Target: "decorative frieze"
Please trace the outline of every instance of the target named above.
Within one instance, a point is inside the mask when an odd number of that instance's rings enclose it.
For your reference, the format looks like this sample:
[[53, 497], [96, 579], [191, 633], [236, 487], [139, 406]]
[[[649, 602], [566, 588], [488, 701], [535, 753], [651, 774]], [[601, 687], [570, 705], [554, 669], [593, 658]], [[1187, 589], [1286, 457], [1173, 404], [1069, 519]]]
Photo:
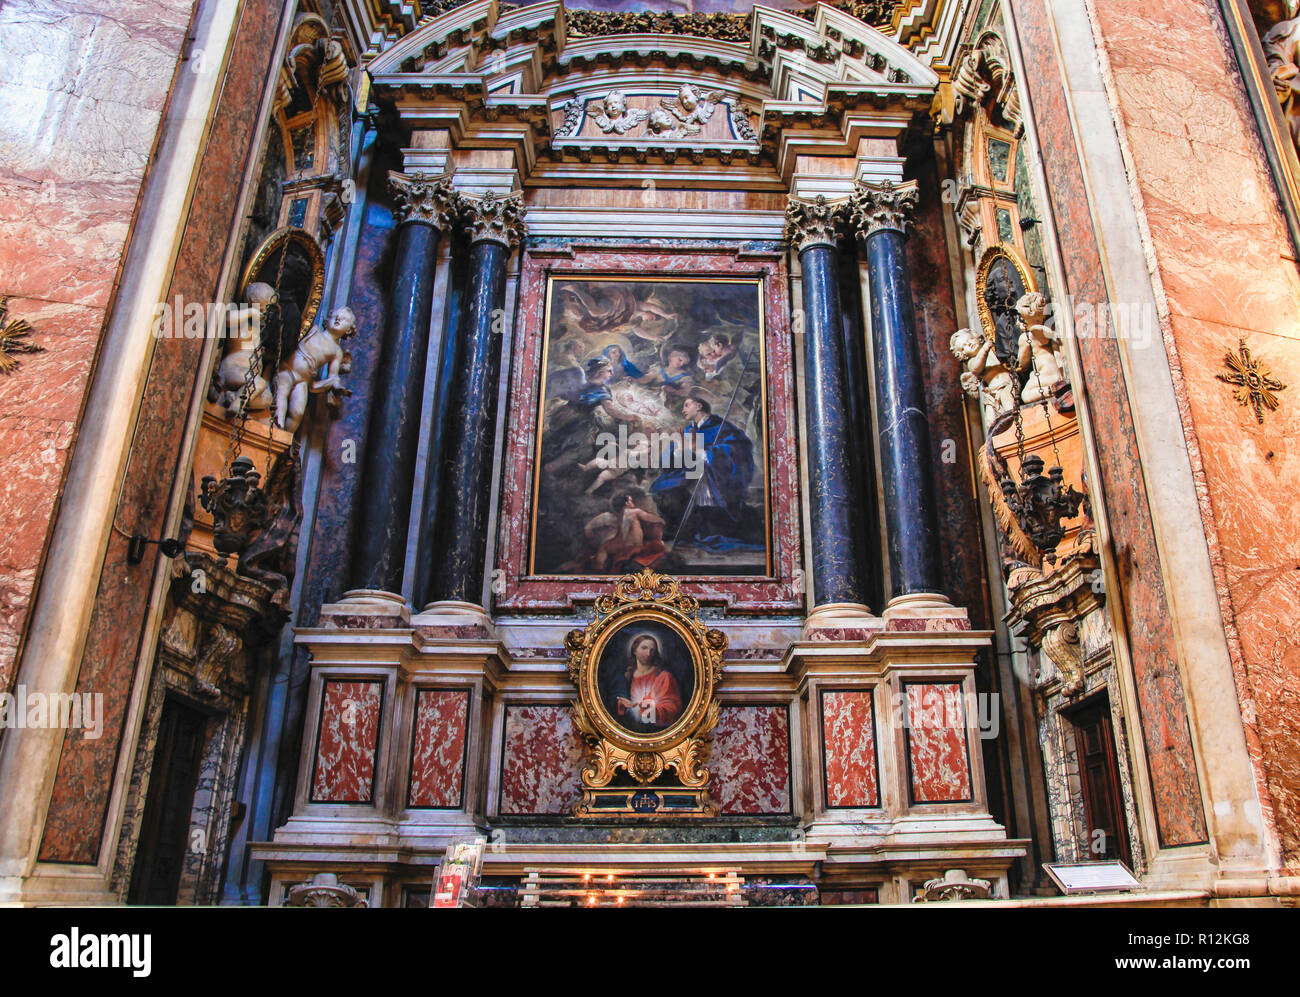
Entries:
[[594, 37], [625, 34], [653, 34], [686, 35], [717, 40], [748, 43], [751, 35], [751, 13], [704, 13], [682, 14], [620, 11], [614, 12], [572, 10], [566, 12], [565, 23], [569, 37]]

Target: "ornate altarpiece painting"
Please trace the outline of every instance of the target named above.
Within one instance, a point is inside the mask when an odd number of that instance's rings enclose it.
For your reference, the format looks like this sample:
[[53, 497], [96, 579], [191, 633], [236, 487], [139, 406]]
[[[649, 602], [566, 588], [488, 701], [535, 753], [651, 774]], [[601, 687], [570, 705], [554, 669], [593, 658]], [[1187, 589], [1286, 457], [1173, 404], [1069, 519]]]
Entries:
[[738, 609], [767, 610], [797, 608], [798, 519], [789, 332], [783, 262], [776, 252], [743, 259], [735, 252], [602, 250], [536, 250], [526, 256], [521, 293], [521, 333], [515, 349], [495, 600], [499, 609], [561, 609], [605, 589], [613, 577], [650, 568], [696, 583], [695, 590]]

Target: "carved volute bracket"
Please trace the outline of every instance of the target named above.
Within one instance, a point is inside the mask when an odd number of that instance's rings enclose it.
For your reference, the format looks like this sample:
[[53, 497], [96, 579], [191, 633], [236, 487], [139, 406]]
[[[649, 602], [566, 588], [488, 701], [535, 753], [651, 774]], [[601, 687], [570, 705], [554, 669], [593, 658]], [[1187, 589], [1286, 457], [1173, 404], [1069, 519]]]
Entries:
[[1014, 74], [1005, 42], [995, 31], [986, 31], [971, 50], [958, 63], [952, 78], [955, 114], [960, 117], [982, 104], [990, 92], [994, 92], [993, 107], [1016, 137], [1023, 132], [1022, 111]]

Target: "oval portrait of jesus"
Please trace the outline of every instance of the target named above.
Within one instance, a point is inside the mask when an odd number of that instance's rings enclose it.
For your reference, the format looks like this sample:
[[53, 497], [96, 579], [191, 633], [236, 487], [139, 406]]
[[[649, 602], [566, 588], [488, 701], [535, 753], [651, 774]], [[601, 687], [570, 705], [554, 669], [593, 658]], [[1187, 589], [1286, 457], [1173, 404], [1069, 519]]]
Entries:
[[674, 724], [688, 707], [695, 688], [695, 672], [690, 651], [682, 637], [667, 624], [654, 620], [634, 620], [623, 626], [605, 644], [598, 664], [597, 681], [601, 700], [609, 716], [615, 724], [634, 734], [657, 734]]

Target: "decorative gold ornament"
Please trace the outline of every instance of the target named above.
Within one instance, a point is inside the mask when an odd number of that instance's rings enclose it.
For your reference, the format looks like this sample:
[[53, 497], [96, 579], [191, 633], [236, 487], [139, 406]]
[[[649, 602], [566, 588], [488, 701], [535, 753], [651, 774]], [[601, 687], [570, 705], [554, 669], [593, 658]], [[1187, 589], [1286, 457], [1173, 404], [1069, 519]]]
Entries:
[[1233, 395], [1241, 405], [1253, 408], [1258, 424], [1264, 424], [1264, 410], [1275, 411], [1280, 403], [1275, 393], [1286, 389], [1286, 385], [1271, 376], [1271, 370], [1253, 357], [1244, 340], [1239, 340], [1239, 354], [1225, 353], [1223, 362], [1233, 373], [1216, 375], [1217, 380], [1234, 386]]
[[15, 358], [14, 354], [32, 354], [44, 351], [44, 348], [26, 341], [32, 330], [30, 324], [24, 319], [8, 319], [8, 307], [9, 295], [0, 297], [0, 372], [8, 376], [21, 366], [21, 362]]
[[323, 296], [325, 272], [325, 258], [319, 242], [303, 229], [292, 226], [286, 226], [272, 232], [257, 249], [245, 270], [240, 287], [241, 300], [246, 300], [245, 295], [250, 284], [261, 280], [272, 285], [278, 293], [284, 291], [277, 276], [283, 269], [280, 265], [264, 274], [268, 262], [274, 259], [279, 263], [279, 253], [288, 251], [294, 246], [310, 265], [311, 274], [305, 300], [301, 305], [301, 331], [309, 330], [314, 322]]
[[718, 816], [718, 808], [708, 797], [708, 751], [720, 708], [715, 693], [728, 640], [720, 630], [709, 628], [698, 618], [698, 600], [682, 591], [678, 580], [647, 569], [618, 579], [612, 592], [596, 599], [596, 619], [584, 629], [570, 630], [564, 641], [569, 652], [568, 671], [580, 694], [573, 705], [576, 725], [585, 738], [589, 753], [582, 772], [583, 797], [574, 810], [576, 816]]
[[1027, 265], [1013, 247], [1004, 243], [998, 243], [989, 247], [981, 257], [976, 274], [976, 297], [982, 330], [987, 339], [994, 344], [1000, 358], [1013, 369], [1019, 367], [1015, 354], [1020, 329], [1015, 310], [1017, 302], [1026, 294], [1036, 292], [1037, 287]]

